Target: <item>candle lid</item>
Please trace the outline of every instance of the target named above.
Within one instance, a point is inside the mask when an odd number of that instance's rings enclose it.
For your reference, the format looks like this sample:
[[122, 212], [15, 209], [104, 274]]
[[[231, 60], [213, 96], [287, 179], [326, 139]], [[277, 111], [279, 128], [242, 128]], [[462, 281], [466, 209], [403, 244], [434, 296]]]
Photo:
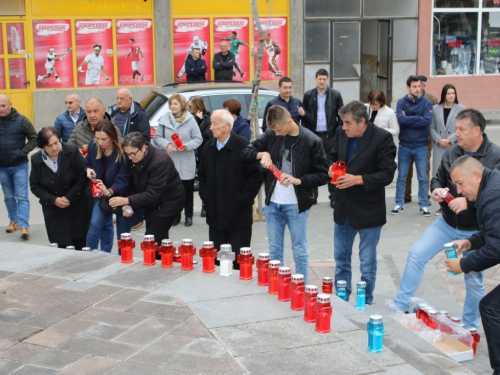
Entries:
[[459, 317], [454, 316], [456, 317], [451, 317], [451, 320], [456, 323], [460, 323], [461, 322], [461, 318]]
[[337, 287], [344, 287], [344, 289], [347, 285], [347, 282], [344, 280], [338, 280], [337, 283]]
[[52, 243], [48, 246], [57, 248], [58, 247], [58, 243]]
[[220, 248], [220, 251], [225, 252], [231, 252], [232, 250], [232, 248], [230, 244], [222, 244]]
[[370, 315], [369, 319], [371, 324], [379, 324], [383, 322], [383, 320], [382, 315]]
[[75, 250], [75, 246], [66, 246], [66, 249], [71, 250]]
[[293, 274], [291, 280], [292, 278], [292, 282], [298, 283], [299, 282], [304, 282], [304, 275], [302, 274]]
[[316, 301], [320, 303], [329, 303], [330, 301], [330, 296], [332, 295], [324, 293], [321, 293], [317, 295], [317, 297]]
[[366, 282], [364, 281], [358, 281], [357, 283], [357, 287], [360, 288], [366, 288]]
[[324, 276], [323, 278], [323, 282], [332, 282], [332, 277], [328, 276]]
[[161, 243], [161, 247], [162, 246], [168, 247], [173, 246], [172, 240], [168, 239], [163, 239]]
[[428, 312], [429, 316], [436, 316], [438, 315], [438, 311], [434, 309], [429, 309]]
[[477, 333], [477, 328], [475, 327], [470, 327], [469, 330], [471, 334], [473, 334]]
[[270, 257], [269, 253], [259, 253], [258, 255], [258, 259], [261, 260], [269, 260], [270, 258]]
[[89, 247], [82, 247], [82, 251], [89, 251], [90, 253], [91, 249], [90, 247]]
[[279, 267], [278, 272], [278, 273], [283, 275], [290, 274], [291, 276], [291, 271], [290, 267], [282, 266], [284, 267]]
[[121, 239], [124, 240], [128, 240], [132, 239], [132, 237], [131, 233], [122, 233], [121, 235]]
[[145, 242], [154, 242], [155, 238], [154, 239], [154, 235], [144, 235], [143, 239], [144, 239]]
[[214, 244], [213, 241], [204, 241], [202, 245], [203, 248], [206, 249], [212, 249], [214, 248]]
[[240, 254], [243, 255], [250, 255], [252, 254], [251, 249], [250, 247], [244, 247], [240, 248]]
[[281, 263], [279, 260], [271, 260], [269, 263], [269, 268], [279, 268]]
[[305, 288], [305, 292], [312, 293], [317, 293], [318, 291], [318, 287], [315, 285], [306, 285]]
[[187, 246], [192, 246], [193, 244], [193, 243], [192, 239], [183, 239], [182, 241], [182, 245]]
[[440, 309], [439, 314], [447, 316], [448, 314], [449, 313], [445, 310], [441, 310]]

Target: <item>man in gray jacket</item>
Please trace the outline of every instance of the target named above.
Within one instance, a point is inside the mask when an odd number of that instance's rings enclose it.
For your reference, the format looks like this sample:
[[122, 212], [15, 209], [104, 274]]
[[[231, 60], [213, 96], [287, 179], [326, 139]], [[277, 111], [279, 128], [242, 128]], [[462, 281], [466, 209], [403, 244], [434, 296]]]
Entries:
[[89, 98], [85, 105], [85, 118], [76, 125], [67, 142], [76, 145], [81, 149], [86, 148], [90, 140], [94, 138], [94, 130], [97, 124], [105, 118], [111, 120], [111, 117], [106, 113], [106, 109], [102, 101], [97, 98]]

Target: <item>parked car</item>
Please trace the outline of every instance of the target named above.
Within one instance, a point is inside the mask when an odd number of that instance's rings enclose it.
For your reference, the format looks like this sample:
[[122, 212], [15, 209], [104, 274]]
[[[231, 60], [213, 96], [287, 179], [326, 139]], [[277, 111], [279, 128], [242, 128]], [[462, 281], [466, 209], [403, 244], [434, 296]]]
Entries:
[[[236, 81], [234, 82], [209, 82], [196, 84], [190, 83], [176, 83], [154, 88], [151, 91], [140, 103], [149, 119], [151, 127], [151, 138], [153, 138], [157, 128], [159, 118], [169, 112], [168, 99], [172, 94], [182, 94], [188, 100], [193, 96], [199, 96], [203, 98], [208, 111], [213, 112], [214, 110], [223, 108], [223, 102], [228, 99], [237, 99], [242, 104], [241, 116], [247, 118], [252, 98], [252, 85]], [[260, 127], [261, 128], [265, 108], [268, 102], [279, 94], [277, 91], [261, 86], [260, 86], [258, 98], [258, 111]]]

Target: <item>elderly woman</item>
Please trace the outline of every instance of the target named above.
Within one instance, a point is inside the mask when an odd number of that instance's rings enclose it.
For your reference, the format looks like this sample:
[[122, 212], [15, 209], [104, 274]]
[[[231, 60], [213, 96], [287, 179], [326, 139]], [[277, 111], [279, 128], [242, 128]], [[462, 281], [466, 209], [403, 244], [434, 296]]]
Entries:
[[51, 243], [57, 243], [61, 249], [71, 245], [80, 251], [85, 245], [88, 228], [92, 211], [90, 191], [83, 167], [84, 159], [77, 146], [67, 143], [61, 144], [61, 134], [53, 127], [44, 127], [37, 135], [37, 146], [41, 149], [31, 156], [31, 162], [30, 187], [33, 194], [38, 197], [42, 207], [48, 238]]
[[[173, 94], [168, 101], [169, 107], [171, 112], [163, 116], [159, 119], [157, 131], [151, 143], [158, 148], [165, 151], [170, 155], [179, 174], [183, 184], [185, 192], [185, 203], [184, 207], [185, 217], [185, 226], [188, 227], [192, 225], [194, 192], [194, 183], [196, 171], [196, 165], [195, 150], [202, 144], [202, 136], [197, 123], [193, 117], [187, 110], [187, 103], [185, 98], [179, 94]], [[172, 138], [175, 133], [178, 136], [183, 145], [182, 149], [177, 148]], [[181, 217], [180, 213], [172, 225], [177, 225], [180, 221]]]
[[223, 106], [226, 110], [230, 112], [234, 120], [232, 130], [234, 133], [243, 137], [250, 141], [251, 137], [251, 133], [250, 124], [249, 120], [244, 118], [240, 115], [241, 109], [241, 104], [238, 100], [234, 99], [229, 99], [223, 102]]
[[169, 231], [174, 221], [182, 211], [184, 204], [184, 189], [178, 173], [172, 160], [169, 155], [150, 145], [139, 132], [131, 132], [123, 139], [123, 149], [132, 163], [131, 180], [129, 188], [128, 197], [114, 197], [110, 199], [110, 206], [115, 207], [123, 206], [124, 216], [127, 217], [133, 215], [126, 212], [129, 207], [134, 211], [140, 208], [144, 209], [146, 224], [146, 234], [154, 235], [157, 243], [161, 244], [161, 239], [169, 239]]
[[368, 108], [367, 109], [369, 117], [369, 121], [375, 124], [375, 125], [388, 131], [394, 136], [397, 136], [399, 133], [399, 127], [395, 111], [386, 105], [386, 98], [384, 93], [380, 90], [372, 90], [368, 95], [368, 99], [369, 103], [364, 105]]

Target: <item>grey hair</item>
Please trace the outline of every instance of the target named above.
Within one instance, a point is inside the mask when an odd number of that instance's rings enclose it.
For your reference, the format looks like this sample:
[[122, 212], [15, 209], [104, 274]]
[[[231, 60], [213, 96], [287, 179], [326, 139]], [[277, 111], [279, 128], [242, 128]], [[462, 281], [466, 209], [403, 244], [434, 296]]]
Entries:
[[344, 117], [348, 115], [351, 115], [354, 121], [358, 124], [363, 118], [368, 124], [369, 118], [366, 106], [362, 103], [358, 101], [351, 101], [351, 102], [342, 107], [338, 112], [340, 117]]
[[93, 100], [97, 101], [100, 105], [101, 109], [104, 109], [105, 107], [101, 99], [97, 98], [93, 97], [95, 98], [90, 98], [86, 101], [86, 105], [87, 105], [89, 101]]
[[232, 129], [234, 123], [234, 119], [230, 112], [224, 109], [218, 109], [220, 110], [215, 110], [212, 115], [219, 115], [222, 121], [226, 123], [230, 124], [230, 128]]

